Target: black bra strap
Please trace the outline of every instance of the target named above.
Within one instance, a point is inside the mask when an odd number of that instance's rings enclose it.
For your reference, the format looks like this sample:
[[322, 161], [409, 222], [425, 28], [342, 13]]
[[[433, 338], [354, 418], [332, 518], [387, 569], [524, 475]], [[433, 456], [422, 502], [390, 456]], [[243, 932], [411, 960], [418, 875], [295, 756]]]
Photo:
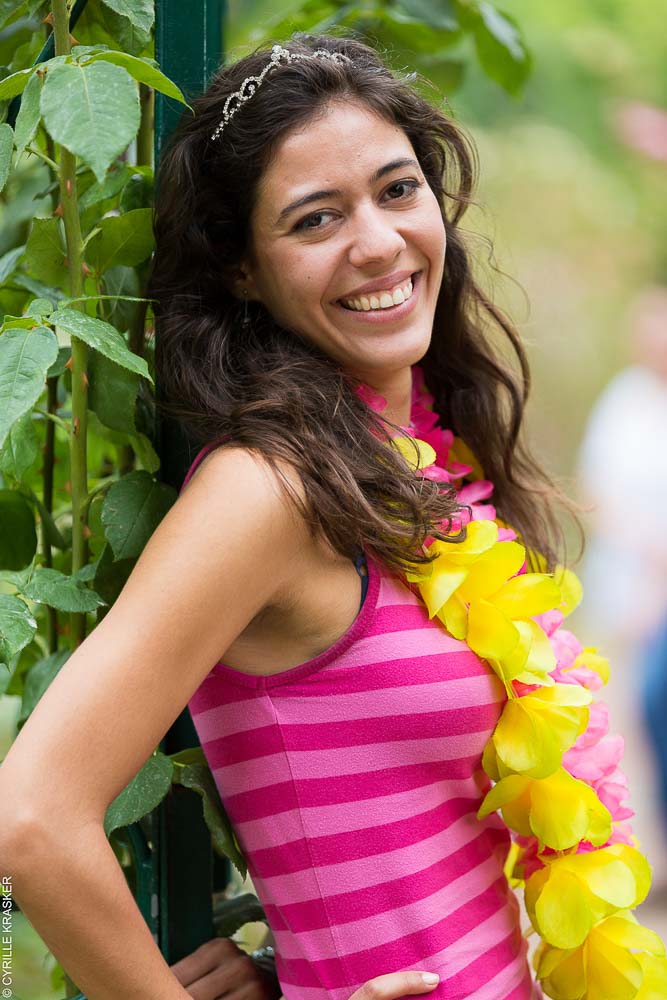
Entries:
[[355, 558], [354, 562], [356, 570], [361, 578], [361, 592], [360, 611], [363, 606], [368, 588], [368, 569], [365, 554], [361, 551]]

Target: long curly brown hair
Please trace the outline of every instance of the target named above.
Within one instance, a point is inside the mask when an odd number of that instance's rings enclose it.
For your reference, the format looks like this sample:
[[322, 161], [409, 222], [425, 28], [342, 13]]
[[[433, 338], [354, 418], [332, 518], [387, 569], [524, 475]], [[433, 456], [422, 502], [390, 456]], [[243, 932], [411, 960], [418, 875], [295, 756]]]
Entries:
[[[421, 548], [425, 537], [446, 537], [449, 520], [459, 510], [454, 491], [415, 476], [398, 452], [386, 447], [387, 426], [359, 397], [356, 384], [333, 359], [276, 322], [260, 303], [250, 303], [250, 325], [243, 323], [243, 307], [225, 279], [238, 267], [249, 245], [249, 221], [259, 181], [276, 148], [289, 131], [301, 127], [333, 99], [355, 99], [405, 132], [441, 209], [448, 242], [431, 343], [420, 365], [443, 422], [465, 441], [495, 486], [494, 500], [500, 517], [516, 529], [529, 549], [542, 553], [552, 566], [563, 539], [553, 505], [559, 492], [519, 440], [529, 384], [528, 364], [517, 331], [474, 281], [469, 256], [459, 224], [471, 200], [476, 170], [475, 148], [459, 126], [416, 92], [412, 78], [397, 78], [373, 49], [352, 38], [298, 34], [285, 43], [292, 52], [309, 53], [319, 48], [344, 53], [350, 62], [319, 59], [295, 61], [269, 73], [255, 95], [227, 125], [222, 139], [212, 140], [226, 98], [267, 65], [267, 46], [220, 70], [177, 127], [160, 163], [155, 220], [156, 248], [148, 290], [156, 305], [156, 373], [162, 411], [183, 424], [194, 442], [226, 441], [259, 452], [281, 476], [283, 485], [315, 531], [320, 530], [338, 552], [351, 558], [364, 546], [395, 570], [426, 559]], [[297, 471], [303, 486], [303, 499], [284, 474], [284, 463]], [[508, 341], [517, 363], [513, 369], [502, 358], [502, 340]]]

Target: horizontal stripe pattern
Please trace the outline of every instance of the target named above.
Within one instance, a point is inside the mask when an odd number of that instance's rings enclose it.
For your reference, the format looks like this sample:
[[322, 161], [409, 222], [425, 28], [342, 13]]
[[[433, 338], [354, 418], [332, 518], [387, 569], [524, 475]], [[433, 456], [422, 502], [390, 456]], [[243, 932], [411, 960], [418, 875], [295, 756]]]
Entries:
[[363, 982], [382, 974], [409, 968], [439, 972], [442, 982], [429, 995], [444, 1000], [532, 1000], [533, 991], [517, 904], [502, 871], [509, 842], [507, 830], [496, 815], [478, 821], [476, 813], [490, 783], [481, 768], [481, 753], [497, 721], [504, 701], [503, 687], [487, 665], [433, 621], [412, 589], [369, 558], [369, 590], [353, 626], [330, 648], [308, 662], [269, 677], [241, 674], [222, 663], [216, 665], [189, 702], [193, 721], [275, 937], [278, 973], [286, 1000], [346, 1000]]

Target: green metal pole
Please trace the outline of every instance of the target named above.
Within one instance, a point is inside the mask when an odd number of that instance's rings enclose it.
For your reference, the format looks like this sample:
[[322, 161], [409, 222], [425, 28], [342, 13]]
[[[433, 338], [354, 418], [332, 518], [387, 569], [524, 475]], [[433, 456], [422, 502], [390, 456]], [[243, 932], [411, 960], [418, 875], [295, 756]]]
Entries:
[[[229, 866], [214, 865], [209, 834], [203, 821], [201, 801], [197, 795], [182, 788], [174, 787], [157, 811], [153, 860], [158, 869], [159, 893], [154, 901], [157, 911], [158, 941], [165, 958], [171, 965], [214, 936], [212, 902], [212, 890], [223, 887], [229, 876]], [[188, 4], [180, 0], [156, 0], [155, 55], [161, 70], [181, 88], [188, 100], [203, 92], [222, 59], [224, 0], [202, 0]], [[191, 456], [188, 445], [177, 427], [164, 422], [157, 429], [157, 443], [161, 461], [161, 478], [179, 488]], [[181, 104], [156, 92], [154, 149], [156, 172], [165, 142], [184, 111]], [[199, 743], [189, 713], [186, 709], [176, 721], [161, 744], [163, 751], [170, 754]]]

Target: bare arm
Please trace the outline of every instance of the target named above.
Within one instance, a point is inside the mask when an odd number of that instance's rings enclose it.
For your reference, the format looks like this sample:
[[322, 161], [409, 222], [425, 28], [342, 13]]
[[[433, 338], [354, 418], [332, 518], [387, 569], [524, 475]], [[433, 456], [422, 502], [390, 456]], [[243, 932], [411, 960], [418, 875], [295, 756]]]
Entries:
[[307, 530], [281, 495], [274, 475], [259, 461], [241, 450], [223, 450], [210, 457], [153, 535], [114, 607], [63, 667], [21, 731], [0, 770], [0, 872], [12, 873], [16, 899], [53, 953], [90, 1000], [187, 1000], [188, 994], [163, 959], [137, 907], [102, 829], [107, 806], [134, 776], [215, 663], [256, 614], [277, 593], [288, 578], [294, 548], [305, 541]]

